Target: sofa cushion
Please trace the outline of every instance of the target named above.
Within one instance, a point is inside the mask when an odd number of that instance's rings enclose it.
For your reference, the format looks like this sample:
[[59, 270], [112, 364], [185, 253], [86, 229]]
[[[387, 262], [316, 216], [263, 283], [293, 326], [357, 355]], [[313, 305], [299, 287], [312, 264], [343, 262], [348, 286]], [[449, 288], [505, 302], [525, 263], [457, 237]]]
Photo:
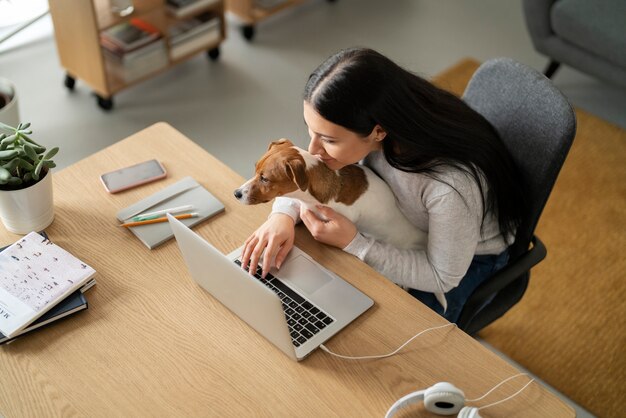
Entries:
[[554, 32], [562, 39], [605, 59], [621, 67], [626, 68], [626, 0], [557, 0], [551, 10], [551, 21]]

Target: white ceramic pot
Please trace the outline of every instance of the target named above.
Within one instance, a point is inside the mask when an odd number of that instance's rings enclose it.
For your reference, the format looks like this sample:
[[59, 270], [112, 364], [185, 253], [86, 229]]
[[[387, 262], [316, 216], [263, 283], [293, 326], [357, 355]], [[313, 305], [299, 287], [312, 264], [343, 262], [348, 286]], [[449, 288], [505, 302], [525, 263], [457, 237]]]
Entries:
[[5, 104], [0, 109], [0, 122], [16, 128], [20, 121], [18, 108], [17, 95], [15, 87], [11, 82], [4, 78], [0, 78], [0, 105]]
[[6, 191], [8, 190], [0, 190], [0, 218], [8, 231], [19, 234], [27, 234], [32, 231], [41, 231], [51, 224], [54, 218], [52, 173], [49, 169], [45, 176], [39, 182], [25, 189]]

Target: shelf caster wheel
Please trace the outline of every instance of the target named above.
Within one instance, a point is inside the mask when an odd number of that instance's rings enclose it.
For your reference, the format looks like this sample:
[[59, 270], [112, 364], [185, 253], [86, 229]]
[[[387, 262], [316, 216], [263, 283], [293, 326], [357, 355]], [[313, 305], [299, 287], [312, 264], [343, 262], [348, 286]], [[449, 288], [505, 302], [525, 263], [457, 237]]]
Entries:
[[207, 51], [207, 54], [209, 58], [213, 61], [215, 61], [219, 58], [220, 52], [220, 50], [218, 46]]
[[64, 83], [65, 87], [72, 91], [74, 90], [76, 80], [68, 74], [66, 74], [64, 81]]
[[241, 28], [243, 37], [247, 40], [250, 41], [254, 38], [255, 33], [255, 29], [254, 25], [245, 25]]
[[113, 101], [111, 97], [107, 98], [105, 98], [101, 96], [96, 94], [97, 102], [98, 106], [102, 109], [107, 111], [112, 109], [113, 107]]

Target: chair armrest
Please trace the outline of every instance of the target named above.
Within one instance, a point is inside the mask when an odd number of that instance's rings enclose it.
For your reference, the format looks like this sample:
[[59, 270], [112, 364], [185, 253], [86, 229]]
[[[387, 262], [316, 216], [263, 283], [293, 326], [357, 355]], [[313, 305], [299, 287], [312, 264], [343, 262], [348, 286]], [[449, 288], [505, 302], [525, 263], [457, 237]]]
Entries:
[[523, 0], [523, 8], [526, 25], [534, 45], [537, 40], [548, 38], [553, 35], [550, 18], [550, 11], [556, 0]]
[[482, 308], [482, 305], [487, 298], [506, 287], [511, 283], [527, 272], [546, 257], [547, 253], [546, 247], [538, 237], [534, 235], [531, 240], [532, 247], [515, 260], [510, 262], [503, 268], [497, 272], [475, 290], [468, 300], [464, 308], [469, 312]]

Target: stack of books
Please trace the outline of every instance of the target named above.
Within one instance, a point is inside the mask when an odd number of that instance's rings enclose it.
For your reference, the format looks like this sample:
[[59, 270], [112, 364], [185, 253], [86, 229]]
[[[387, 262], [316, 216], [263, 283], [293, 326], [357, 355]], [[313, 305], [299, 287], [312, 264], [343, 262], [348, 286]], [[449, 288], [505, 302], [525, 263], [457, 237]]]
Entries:
[[136, 80], [149, 73], [164, 67], [168, 65], [167, 54], [164, 41], [160, 32], [156, 27], [139, 18], [133, 18], [101, 32], [100, 41], [109, 69], [119, 78], [128, 83]]
[[166, 0], [166, 6], [169, 13], [174, 16], [178, 18], [184, 18], [192, 16], [201, 12], [214, 5], [219, 3], [220, 0]]
[[182, 20], [171, 26], [168, 31], [170, 54], [171, 59], [174, 60], [202, 49], [206, 49], [218, 43], [221, 37], [221, 22], [218, 16], [209, 12], [207, 12], [188, 19]]
[[19, 337], [53, 322], [88, 308], [84, 292], [95, 285], [95, 270], [68, 252], [51, 242], [46, 236], [32, 232], [13, 244], [0, 250], [0, 344], [8, 343]]

